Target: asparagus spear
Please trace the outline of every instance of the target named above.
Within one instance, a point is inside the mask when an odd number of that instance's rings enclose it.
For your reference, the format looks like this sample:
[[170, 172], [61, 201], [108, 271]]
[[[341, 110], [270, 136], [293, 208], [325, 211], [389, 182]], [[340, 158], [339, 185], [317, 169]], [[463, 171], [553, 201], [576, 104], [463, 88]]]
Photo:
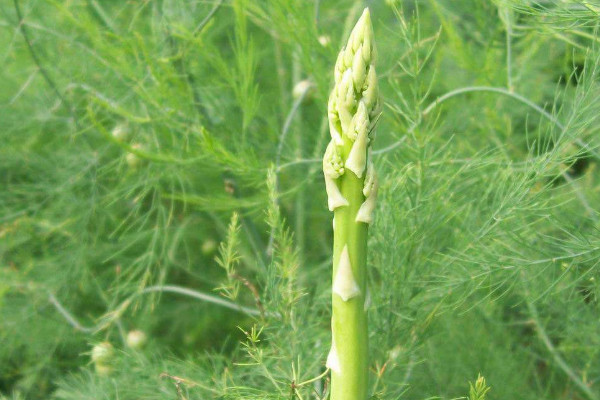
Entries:
[[374, 130], [381, 112], [381, 106], [374, 63], [375, 57], [372, 27], [369, 10], [365, 10], [351, 33], [347, 45], [340, 51], [335, 67], [335, 85], [329, 98], [328, 112], [331, 140], [324, 155], [323, 166], [329, 209], [334, 212], [334, 232], [332, 310], [332, 345], [326, 364], [331, 370], [331, 400], [363, 400], [367, 399], [368, 379], [368, 352], [367, 319], [368, 297], [366, 277], [367, 234], [368, 226], [372, 221], [378, 186], [376, 174], [370, 159], [369, 149], [374, 138]]

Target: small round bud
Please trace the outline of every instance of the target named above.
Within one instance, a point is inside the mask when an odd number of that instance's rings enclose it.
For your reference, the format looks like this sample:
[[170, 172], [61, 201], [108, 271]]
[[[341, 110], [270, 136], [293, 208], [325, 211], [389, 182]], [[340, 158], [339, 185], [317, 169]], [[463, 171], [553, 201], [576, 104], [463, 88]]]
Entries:
[[128, 346], [129, 347], [135, 350], [138, 350], [144, 347], [147, 341], [147, 335], [143, 331], [139, 330], [133, 330], [128, 332], [126, 341]]
[[98, 364], [95, 365], [95, 370], [98, 375], [101, 376], [107, 376], [113, 373], [113, 367], [108, 365]]
[[[129, 167], [133, 169], [135, 169], [139, 167], [142, 163], [142, 159], [137, 155], [133, 153], [128, 153], [126, 156], [126, 161]], [[140, 143], [136, 143], [132, 145], [132, 148], [136, 150], [140, 150], [144, 148], [143, 147]]]
[[105, 364], [103, 365], [109, 364], [112, 360], [114, 356], [114, 349], [111, 343], [107, 342], [102, 342], [97, 344], [92, 348], [91, 357], [92, 361], [96, 364]]
[[396, 361], [403, 351], [403, 350], [402, 346], [398, 345], [388, 351], [388, 356], [390, 361]]
[[312, 83], [308, 80], [302, 80], [295, 85], [292, 92], [292, 95], [294, 99], [298, 99], [303, 96], [304, 96], [305, 100], [307, 98], [312, 87]]
[[123, 141], [127, 140], [130, 134], [130, 130], [126, 124], [118, 123], [113, 129], [111, 133], [113, 137], [119, 141]]
[[206, 239], [203, 243], [201, 247], [201, 251], [204, 256], [211, 256], [215, 252], [217, 248], [217, 242], [211, 239]]
[[225, 192], [231, 195], [234, 195], [236, 191], [236, 188], [235, 183], [233, 180], [229, 179], [225, 179], [224, 184], [224, 186]]
[[327, 35], [322, 35], [317, 38], [322, 47], [327, 47], [330, 45], [331, 41], [330, 37]]

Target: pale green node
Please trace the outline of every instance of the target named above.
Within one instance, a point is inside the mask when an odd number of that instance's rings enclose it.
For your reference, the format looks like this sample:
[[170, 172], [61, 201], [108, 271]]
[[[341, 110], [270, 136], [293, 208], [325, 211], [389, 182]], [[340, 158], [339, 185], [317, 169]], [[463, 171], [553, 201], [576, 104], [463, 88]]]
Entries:
[[376, 204], [377, 194], [379, 186], [375, 170], [371, 163], [369, 163], [363, 193], [366, 197], [365, 201], [361, 205], [357, 214], [355, 221], [370, 224], [373, 222], [373, 216]]
[[338, 354], [337, 349], [335, 343], [335, 339], [333, 335], [332, 336], [332, 344], [326, 360], [326, 367], [338, 374], [342, 373], [341, 372], [341, 368]]
[[333, 292], [341, 297], [343, 301], [347, 301], [352, 298], [358, 296], [360, 293], [360, 287], [356, 281], [353, 273], [347, 245], [346, 245], [342, 251], [335, 278], [333, 284]]
[[349, 205], [348, 201], [344, 197], [341, 192], [334, 178], [324, 173], [325, 178], [326, 190], [328, 198], [328, 207], [330, 211], [334, 211], [336, 208]]

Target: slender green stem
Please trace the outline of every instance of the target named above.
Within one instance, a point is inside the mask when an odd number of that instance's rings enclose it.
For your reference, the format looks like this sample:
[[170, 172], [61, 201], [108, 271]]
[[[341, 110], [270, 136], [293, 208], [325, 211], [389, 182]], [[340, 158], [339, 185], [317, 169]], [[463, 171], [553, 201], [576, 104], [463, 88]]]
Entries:
[[142, 290], [141, 293], [162, 292], [167, 292], [179, 294], [195, 298], [207, 302], [226, 308], [244, 313], [245, 314], [253, 316], [260, 316], [261, 312], [260, 310], [240, 305], [222, 298], [204, 293], [199, 291], [172, 285], [163, 285], [161, 286], [151, 286]]
[[342, 252], [347, 248], [353, 275], [360, 289], [360, 295], [344, 301], [338, 294], [332, 293], [332, 334], [340, 364], [343, 369], [343, 377], [332, 373], [331, 390], [331, 400], [365, 400], [367, 396], [368, 374], [368, 349], [367, 314], [364, 307], [366, 291], [367, 224], [355, 221], [359, 208], [365, 199], [362, 192], [365, 178], [359, 179], [352, 172], [347, 172], [340, 179], [341, 193], [350, 205], [335, 210], [333, 273], [334, 281], [339, 268]]
[[[157, 292], [169, 292], [187, 296], [219, 306], [240, 312], [252, 316], [261, 316], [261, 310], [245, 306], [226, 300], [222, 298], [187, 288], [173, 285], [164, 285], [160, 286], [152, 286], [145, 288], [138, 294], [143, 294]], [[57, 298], [52, 293], [48, 293], [48, 300], [56, 309], [61, 316], [75, 329], [87, 334], [92, 334], [102, 330], [105, 326], [104, 322], [94, 326], [85, 326], [79, 322], [75, 316], [67, 310]], [[267, 316], [278, 318], [281, 317], [276, 313], [266, 313]]]
[[319, 380], [326, 376], [326, 375], [331, 371], [327, 368], [323, 373], [315, 377], [295, 385], [297, 387], [301, 387], [311, 383]]
[[508, 8], [504, 8], [500, 11], [504, 13], [503, 18], [505, 24], [506, 32], [506, 58], [507, 80], [507, 87], [510, 92], [514, 90], [512, 78], [512, 36], [513, 34], [512, 29], [512, 25], [511, 14]]
[[525, 297], [527, 306], [530, 314], [535, 325], [538, 336], [552, 356], [556, 364], [569, 378], [588, 399], [593, 400], [598, 400], [600, 399], [582, 380], [571, 368], [556, 349], [539, 320], [537, 309], [532, 301], [527, 297]]
[[73, 108], [69, 101], [63, 96], [58, 87], [41, 62], [32, 44], [19, 3], [19, 0], [13, 0], [15, 10], [18, 20], [18, 28], [24, 39], [32, 59], [38, 68], [39, 71], [48, 85], [62, 103], [67, 109], [75, 121]]
[[117, 30], [111, 18], [107, 14], [100, 3], [96, 0], [88, 0], [88, 4], [93, 11], [93, 14], [112, 32], [116, 34]]
[[[430, 113], [433, 109], [443, 102], [455, 96], [466, 93], [473, 92], [492, 92], [504, 95], [512, 98], [526, 105], [534, 110], [557, 126], [562, 132], [566, 131], [566, 127], [556, 117], [544, 110], [544, 109], [523, 96], [504, 88], [498, 87], [476, 86], [469, 87], [464, 87], [449, 92], [439, 97], [426, 108], [422, 113], [423, 117]], [[575, 143], [579, 146], [592, 154], [595, 158], [600, 159], [600, 155], [586, 143], [579, 138], [575, 138]]]
[[53, 294], [50, 293], [48, 296], [49, 301], [63, 317], [73, 328], [79, 331], [90, 334], [94, 333], [96, 331], [96, 327], [88, 327], [83, 325], [68, 311], [64, 307]]

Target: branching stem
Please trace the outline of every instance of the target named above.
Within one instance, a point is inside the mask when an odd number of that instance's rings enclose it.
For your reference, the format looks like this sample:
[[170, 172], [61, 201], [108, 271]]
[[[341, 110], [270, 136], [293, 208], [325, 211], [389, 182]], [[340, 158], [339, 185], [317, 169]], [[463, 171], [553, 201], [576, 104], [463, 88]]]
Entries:
[[580, 390], [589, 400], [600, 400], [600, 399], [581, 379], [571, 368], [556, 349], [539, 320], [537, 309], [532, 301], [526, 295], [526, 301], [529, 312], [535, 325], [538, 336], [554, 359], [554, 361], [558, 366]]
[[96, 326], [92, 327], [87, 327], [83, 325], [68, 311], [64, 307], [53, 294], [50, 293], [48, 297], [49, 301], [72, 327], [79, 331], [89, 334], [96, 332], [97, 328]]
[[316, 381], [321, 379], [327, 375], [330, 371], [328, 367], [324, 372], [316, 377], [310, 379], [306, 381], [296, 384], [294, 385], [297, 387], [301, 387]]
[[[261, 316], [280, 317], [275, 313], [266, 313], [262, 310], [252, 308], [235, 303], [222, 298], [187, 288], [173, 285], [158, 285], [148, 287], [142, 290], [139, 294], [143, 294], [157, 292], [169, 292], [191, 297], [200, 300], [219, 306], [246, 314], [250, 316]], [[92, 334], [102, 329], [106, 325], [103, 323], [89, 327], [85, 326], [78, 321], [62, 304], [51, 292], [48, 297], [49, 302], [54, 306], [61, 316], [75, 329], [84, 333]]]
[[73, 118], [73, 109], [71, 105], [61, 93], [53, 80], [48, 73], [38, 57], [36, 52], [34, 49], [27, 30], [22, 12], [19, 4], [19, 0], [13, 0], [15, 10], [18, 20], [18, 28], [24, 39], [32, 59], [48, 85], [55, 93], [55, 94], [65, 106]]
[[[557, 126], [563, 133], [566, 129], [565, 125], [552, 115], [536, 104], [522, 95], [513, 92], [505, 88], [499, 87], [477, 86], [470, 86], [453, 90], [439, 97], [422, 111], [422, 115], [426, 116], [435, 108], [440, 104], [453, 97], [463, 94], [473, 92], [492, 92], [504, 95], [512, 98], [524, 104], [533, 109], [545, 118]], [[593, 150], [589, 145], [577, 137], [574, 142], [579, 146], [593, 155], [596, 159], [600, 160], [600, 154]]]
[[244, 313], [251, 316], [260, 316], [261, 312], [260, 310], [240, 305], [217, 296], [211, 295], [198, 291], [182, 287], [171, 285], [165, 285], [161, 286], [151, 286], [144, 289], [139, 293], [163, 292], [167, 292], [179, 294], [191, 297], [226, 308]]

